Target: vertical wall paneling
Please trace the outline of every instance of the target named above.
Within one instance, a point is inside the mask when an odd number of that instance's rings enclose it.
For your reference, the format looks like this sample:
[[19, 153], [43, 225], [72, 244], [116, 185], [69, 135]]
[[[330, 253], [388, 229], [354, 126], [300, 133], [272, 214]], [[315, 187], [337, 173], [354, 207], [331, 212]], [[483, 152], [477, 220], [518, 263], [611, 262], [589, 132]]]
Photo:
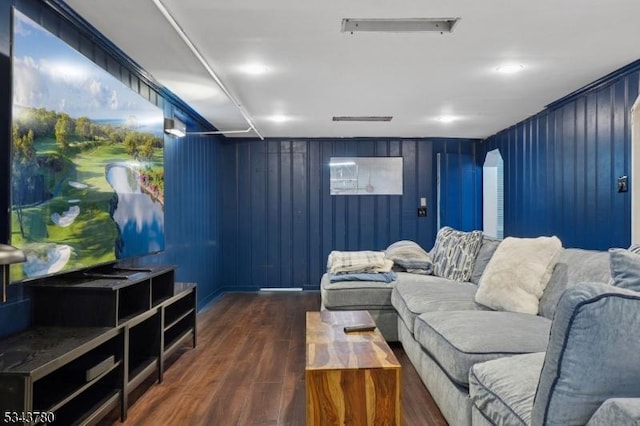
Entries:
[[638, 79], [635, 75], [636, 79], [630, 79], [628, 87], [629, 91], [628, 101], [631, 106], [632, 104], [631, 122], [629, 126], [632, 133], [631, 144], [631, 148], [632, 156], [630, 164], [631, 173], [630, 178], [630, 187], [632, 204], [631, 208], [632, 232], [632, 243], [635, 244], [639, 243], [640, 231], [640, 163], [640, 122], [639, 118], [640, 111], [639, 107], [640, 103], [638, 96]]
[[[427, 250], [432, 247], [436, 235], [435, 204], [435, 152], [446, 152], [454, 160], [463, 154], [474, 158], [476, 140], [438, 139], [358, 139], [237, 139], [224, 142], [221, 150], [222, 190], [222, 274], [226, 290], [253, 290], [263, 287], [300, 287], [317, 290], [321, 276], [326, 268], [326, 258], [331, 250], [384, 250], [390, 243], [403, 239], [415, 240]], [[332, 196], [329, 192], [329, 159], [343, 156], [401, 156], [403, 160], [403, 195]], [[458, 196], [479, 205], [480, 180], [476, 180]], [[420, 196], [428, 199], [428, 217], [417, 217]], [[258, 272], [265, 269], [264, 276]]]
[[[613, 86], [612, 101], [612, 162], [611, 166], [612, 170], [612, 186], [614, 190], [611, 195], [611, 202], [615, 213], [614, 220], [624, 223], [624, 227], [614, 227], [613, 232], [612, 241], [623, 241], [625, 237], [624, 231], [631, 229], [631, 201], [630, 192], [622, 196], [617, 191], [617, 179], [622, 176], [627, 176], [631, 175], [630, 163], [631, 154], [630, 137], [625, 139], [625, 135], [631, 135], [629, 123], [632, 104], [628, 101], [629, 84], [628, 80], [622, 79], [615, 82]], [[625, 236], [630, 239], [630, 234]]]
[[201, 308], [223, 291], [220, 276], [220, 262], [223, 258], [221, 249], [221, 188], [219, 184], [222, 173], [219, 168], [221, 155], [220, 143], [216, 136], [188, 136], [184, 138], [175, 138], [166, 136], [165, 144], [165, 250], [158, 254], [142, 258], [140, 263], [163, 264], [173, 264], [177, 266], [176, 277], [178, 281], [198, 283], [198, 307]]
[[472, 155], [447, 153], [441, 156], [441, 178], [440, 189], [441, 199], [440, 222], [442, 226], [450, 226], [457, 229], [468, 231], [482, 228], [481, 218], [481, 181], [477, 180], [481, 169]]
[[588, 191], [587, 180], [584, 172], [588, 166], [587, 160], [586, 127], [585, 123], [586, 105], [586, 98], [581, 98], [576, 100], [575, 107], [575, 124], [574, 128], [575, 134], [574, 152], [575, 156], [574, 173], [575, 173], [574, 196], [574, 214], [572, 226], [575, 230], [573, 238], [577, 246], [584, 246], [587, 242], [584, 235], [581, 231], [584, 229], [587, 222], [586, 218], [588, 217], [587, 204]]
[[485, 153], [494, 148], [499, 148], [505, 160], [505, 235], [519, 236], [558, 235], [566, 247], [580, 247], [590, 249], [606, 249], [614, 246], [625, 247], [630, 244], [631, 228], [631, 207], [630, 192], [618, 193], [616, 185], [618, 177], [631, 174], [630, 165], [631, 143], [630, 110], [638, 94], [640, 63], [627, 67], [572, 97], [566, 98], [538, 114], [487, 139], [481, 145]]
[[324, 208], [321, 195], [324, 189], [324, 166], [322, 160], [322, 144], [317, 140], [309, 144], [307, 157], [308, 181], [309, 189], [307, 192], [308, 212], [307, 225], [307, 241], [316, 241], [316, 244], [308, 245], [307, 257], [306, 261], [308, 274], [305, 278], [305, 282], [309, 282], [312, 277], [320, 276], [325, 266], [315, 261], [322, 256], [324, 243], [324, 225], [323, 221], [324, 215]]
[[596, 143], [596, 154], [597, 158], [596, 169], [597, 176], [596, 189], [597, 204], [596, 215], [596, 223], [595, 236], [598, 241], [607, 241], [612, 233], [609, 223], [612, 218], [611, 213], [613, 213], [612, 209], [613, 183], [611, 176], [613, 172], [611, 165], [612, 163], [612, 141], [611, 137], [612, 131], [612, 86], [607, 86], [600, 89], [596, 94], [596, 112], [597, 116]]

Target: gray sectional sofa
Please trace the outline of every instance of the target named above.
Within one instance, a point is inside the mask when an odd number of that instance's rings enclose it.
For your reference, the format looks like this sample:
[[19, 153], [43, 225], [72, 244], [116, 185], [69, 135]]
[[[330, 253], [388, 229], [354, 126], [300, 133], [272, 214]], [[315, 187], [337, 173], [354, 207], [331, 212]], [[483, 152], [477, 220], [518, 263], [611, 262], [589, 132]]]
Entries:
[[[322, 310], [369, 310], [387, 341], [399, 341], [446, 419], [452, 425], [521, 425], [584, 424], [591, 418], [591, 425], [612, 424], [612, 415], [636, 423], [640, 411], [640, 293], [610, 286], [609, 253], [576, 249], [562, 249], [548, 284], [540, 300], [538, 315], [492, 310], [474, 301], [478, 282], [499, 241], [485, 239], [477, 255], [470, 282], [459, 282], [436, 276], [398, 272], [396, 281], [388, 284], [362, 281], [331, 283], [326, 275], [321, 280]], [[617, 386], [621, 380], [626, 382], [626, 387]], [[580, 392], [584, 385], [587, 396]]]

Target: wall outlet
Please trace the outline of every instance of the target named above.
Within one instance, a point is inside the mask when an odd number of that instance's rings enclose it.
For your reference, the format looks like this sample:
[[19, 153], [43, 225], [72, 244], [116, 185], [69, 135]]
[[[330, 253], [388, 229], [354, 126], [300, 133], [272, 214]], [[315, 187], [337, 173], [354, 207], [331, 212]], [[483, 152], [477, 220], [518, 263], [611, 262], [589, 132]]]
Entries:
[[426, 207], [419, 207], [418, 209], [417, 216], [420, 217], [426, 217], [427, 215], [427, 211]]

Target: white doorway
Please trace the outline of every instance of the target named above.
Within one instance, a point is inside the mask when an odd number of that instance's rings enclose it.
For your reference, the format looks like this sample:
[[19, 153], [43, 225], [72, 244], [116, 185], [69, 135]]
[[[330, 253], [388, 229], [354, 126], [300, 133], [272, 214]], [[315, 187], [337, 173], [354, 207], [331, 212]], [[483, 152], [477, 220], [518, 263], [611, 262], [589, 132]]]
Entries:
[[483, 167], [483, 232], [488, 236], [502, 239], [504, 236], [504, 172], [503, 159], [498, 148], [487, 153]]

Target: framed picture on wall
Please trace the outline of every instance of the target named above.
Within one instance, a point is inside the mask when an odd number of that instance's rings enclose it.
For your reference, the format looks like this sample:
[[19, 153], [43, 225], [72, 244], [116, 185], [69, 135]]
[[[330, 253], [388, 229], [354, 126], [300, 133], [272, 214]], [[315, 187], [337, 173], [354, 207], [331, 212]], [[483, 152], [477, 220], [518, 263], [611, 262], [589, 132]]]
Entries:
[[403, 195], [403, 157], [331, 157], [329, 162], [330, 176], [330, 195]]

